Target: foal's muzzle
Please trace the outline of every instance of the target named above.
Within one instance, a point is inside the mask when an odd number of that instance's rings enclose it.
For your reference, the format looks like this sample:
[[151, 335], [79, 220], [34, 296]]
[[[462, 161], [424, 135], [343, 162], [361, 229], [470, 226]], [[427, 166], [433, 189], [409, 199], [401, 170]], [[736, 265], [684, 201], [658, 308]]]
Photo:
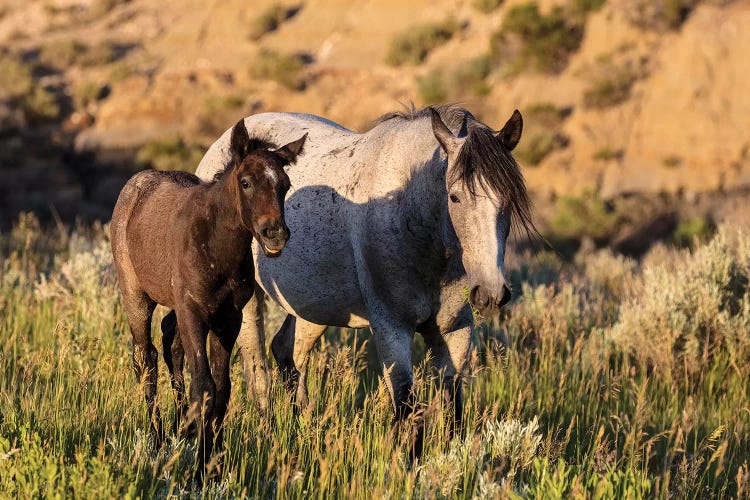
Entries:
[[263, 226], [260, 230], [260, 243], [264, 254], [268, 257], [276, 257], [280, 255], [281, 251], [285, 246], [288, 241], [290, 236], [289, 231], [285, 224], [270, 223]]
[[479, 312], [483, 316], [489, 316], [497, 312], [500, 308], [509, 303], [512, 297], [510, 288], [504, 284], [500, 294], [496, 294], [481, 285], [474, 286], [471, 290], [469, 295], [469, 299], [471, 303]]

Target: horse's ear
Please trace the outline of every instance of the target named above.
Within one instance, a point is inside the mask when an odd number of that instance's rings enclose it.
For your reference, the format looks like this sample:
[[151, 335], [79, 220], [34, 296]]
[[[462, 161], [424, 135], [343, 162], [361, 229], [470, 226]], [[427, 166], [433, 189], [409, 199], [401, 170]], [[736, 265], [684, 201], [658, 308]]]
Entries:
[[495, 135], [505, 146], [509, 150], [513, 150], [520, 140], [523, 128], [523, 119], [521, 113], [516, 109], [501, 130], [495, 133]]
[[241, 163], [244, 158], [250, 154], [251, 150], [251, 142], [247, 130], [245, 126], [244, 119], [240, 119], [234, 126], [231, 133], [230, 146], [230, 150], [233, 166]]
[[274, 153], [278, 155], [288, 163], [292, 163], [296, 161], [297, 156], [302, 153], [308, 135], [306, 132], [301, 138], [295, 141], [289, 143], [275, 150]]
[[430, 107], [432, 126], [434, 134], [444, 151], [448, 154], [454, 153], [459, 149], [462, 142], [460, 139], [455, 136], [445, 124], [437, 111], [432, 107]]

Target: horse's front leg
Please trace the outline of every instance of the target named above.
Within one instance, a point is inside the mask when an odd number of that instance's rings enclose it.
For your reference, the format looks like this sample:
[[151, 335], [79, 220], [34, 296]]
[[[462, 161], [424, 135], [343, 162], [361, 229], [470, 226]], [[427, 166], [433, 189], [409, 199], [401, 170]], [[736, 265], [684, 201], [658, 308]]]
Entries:
[[437, 328], [429, 328], [422, 330], [423, 337], [427, 346], [430, 350], [431, 361], [433, 366], [438, 372], [442, 380], [442, 389], [444, 401], [448, 410], [452, 411], [453, 417], [449, 430], [450, 439], [461, 429], [463, 411], [462, 392], [462, 382], [461, 377], [470, 350], [471, 340], [471, 326], [466, 326], [443, 334]]
[[191, 405], [188, 414], [188, 420], [191, 424], [195, 422], [200, 430], [198, 438], [198, 478], [202, 475], [206, 458], [210, 455], [213, 445], [213, 430], [210, 424], [210, 420], [216, 400], [216, 386], [211, 374], [206, 346], [208, 331], [208, 326], [190, 306], [184, 305], [176, 310], [178, 327], [183, 347], [187, 356], [191, 374], [190, 393]]
[[[398, 425], [408, 419], [414, 410], [415, 402], [411, 357], [411, 348], [413, 337], [413, 330], [395, 321], [391, 321], [376, 317], [371, 323], [373, 338], [383, 370], [384, 378], [391, 396], [395, 417], [394, 423]], [[411, 458], [412, 462], [421, 457], [423, 441], [423, 419], [418, 415], [411, 430], [412, 434]]]
[[215, 436], [214, 448], [220, 450], [223, 445], [223, 421], [225, 417], [231, 393], [230, 368], [232, 350], [236, 342], [241, 327], [242, 317], [241, 312], [233, 312], [226, 315], [213, 329], [213, 333], [209, 335], [211, 352], [210, 359], [211, 372], [216, 385], [216, 398], [210, 423], [214, 430]]

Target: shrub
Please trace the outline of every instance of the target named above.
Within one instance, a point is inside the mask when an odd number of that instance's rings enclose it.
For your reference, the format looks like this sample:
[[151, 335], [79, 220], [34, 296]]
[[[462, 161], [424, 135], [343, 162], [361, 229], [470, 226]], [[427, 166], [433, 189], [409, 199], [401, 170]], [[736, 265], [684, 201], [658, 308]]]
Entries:
[[238, 115], [245, 102], [243, 97], [236, 95], [228, 96], [211, 96], [205, 99], [197, 118], [199, 131], [209, 137], [212, 137], [223, 132], [232, 121], [240, 118]]
[[575, 13], [584, 15], [601, 9], [606, 2], [606, 0], [572, 0], [572, 8]]
[[713, 226], [709, 220], [705, 217], [697, 216], [680, 221], [675, 230], [673, 236], [673, 240], [678, 246], [687, 247], [691, 247], [697, 242], [707, 241], [713, 232]]
[[670, 155], [662, 158], [662, 165], [666, 168], [676, 168], [680, 166], [683, 162], [682, 158], [676, 155]]
[[642, 29], [659, 31], [679, 29], [699, 2], [701, 0], [630, 0], [624, 4], [623, 12], [629, 21], [636, 26]]
[[671, 255], [671, 259], [664, 263], [645, 265], [642, 276], [630, 298], [623, 303], [617, 324], [613, 326], [608, 336], [616, 346], [626, 352], [642, 365], [669, 379], [675, 377], [687, 383], [706, 366], [711, 357], [720, 351], [728, 355], [727, 364], [745, 363], [750, 344], [745, 336], [750, 326], [750, 304], [747, 293], [749, 263], [747, 250], [750, 246], [750, 241], [743, 235], [732, 236], [724, 227], [707, 245], [701, 246], [691, 253], [685, 252]]
[[569, 55], [579, 48], [583, 35], [583, 25], [579, 22], [568, 17], [560, 6], [554, 7], [548, 15], [541, 14], [536, 3], [532, 2], [515, 6], [508, 11], [500, 29], [490, 39], [490, 53], [493, 59], [500, 64], [506, 65], [508, 75], [527, 70], [551, 73], [560, 72], [566, 67]]
[[600, 66], [592, 77], [590, 86], [584, 91], [583, 100], [584, 106], [588, 108], [596, 108], [600, 109], [616, 105], [625, 101], [630, 97], [631, 89], [636, 80], [640, 77], [639, 72], [634, 69], [631, 64], [626, 64], [619, 66], [614, 65], [607, 59], [600, 62]]
[[0, 73], [0, 96], [16, 97], [25, 95], [31, 92], [33, 85], [32, 71], [30, 66], [21, 62], [14, 58], [5, 58], [0, 61], [1, 70]]
[[618, 218], [593, 191], [586, 191], [580, 196], [563, 196], [558, 201], [554, 215], [550, 219], [550, 229], [556, 237], [575, 238], [589, 237], [596, 240], [605, 239], [613, 235], [617, 224]]
[[524, 134], [520, 143], [514, 152], [515, 156], [528, 165], [537, 165], [554, 150], [566, 147], [569, 139], [561, 132], [561, 127], [569, 112], [567, 108], [560, 108], [550, 103], [538, 103], [528, 107], [524, 112]]
[[71, 95], [74, 105], [78, 109], [84, 109], [95, 102], [102, 98], [105, 88], [98, 84], [90, 81], [84, 81], [74, 86], [72, 90]]
[[457, 65], [452, 77], [452, 87], [456, 88], [461, 95], [469, 93], [479, 96], [488, 95], [492, 88], [487, 84], [486, 79], [491, 74], [491, 64], [488, 56], [478, 56]]
[[620, 160], [623, 156], [625, 152], [621, 149], [604, 148], [599, 150], [593, 155], [593, 159], [603, 161]]
[[517, 148], [513, 154], [528, 165], [537, 165], [550, 153], [555, 149], [555, 138], [553, 134], [547, 133], [538, 133], [525, 139]]
[[407, 63], [414, 64], [419, 64], [423, 62], [431, 51], [450, 40], [461, 27], [454, 19], [450, 18], [441, 22], [418, 25], [410, 28], [395, 38], [391, 43], [386, 56], [386, 64], [397, 66]]
[[493, 11], [499, 7], [503, 2], [503, 0], [473, 0], [472, 5], [473, 7], [483, 13], [489, 13]]
[[444, 76], [442, 71], [438, 69], [435, 69], [423, 77], [417, 79], [419, 96], [424, 104], [435, 104], [444, 102], [447, 96], [444, 81]]
[[286, 7], [278, 3], [275, 3], [270, 6], [252, 21], [248, 36], [251, 40], [256, 41], [263, 37], [267, 33], [277, 30], [282, 23], [294, 16], [296, 9]]
[[79, 40], [71, 39], [66, 40], [59, 40], [43, 44], [40, 48], [39, 57], [43, 63], [54, 67], [63, 68], [76, 65], [83, 66], [95, 66], [109, 63], [114, 61], [116, 57], [114, 46], [109, 42], [103, 42], [92, 46]]
[[306, 87], [306, 83], [303, 73], [305, 62], [305, 56], [300, 54], [293, 54], [289, 55], [283, 54], [270, 50], [261, 50], [250, 73], [257, 78], [274, 80], [290, 90], [301, 91]]
[[153, 168], [159, 170], [183, 170], [191, 172], [195, 171], [205, 152], [203, 148], [185, 143], [182, 139], [171, 140], [155, 140], [143, 146], [138, 152], [136, 156], [136, 161], [142, 168]]
[[60, 107], [54, 94], [40, 85], [36, 85], [31, 92], [24, 97], [22, 101], [22, 107], [27, 120], [34, 122], [41, 122], [52, 121], [58, 118], [60, 114]]

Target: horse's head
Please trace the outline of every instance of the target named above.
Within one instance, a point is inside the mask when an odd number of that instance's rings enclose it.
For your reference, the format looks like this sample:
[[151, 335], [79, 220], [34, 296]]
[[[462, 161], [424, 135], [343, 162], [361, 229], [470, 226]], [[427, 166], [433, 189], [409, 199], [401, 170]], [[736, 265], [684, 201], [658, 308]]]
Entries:
[[522, 116], [516, 110], [501, 131], [495, 132], [471, 118], [466, 117], [459, 137], [453, 134], [436, 110], [432, 109], [432, 125], [434, 134], [448, 158], [446, 175], [447, 209], [450, 223], [445, 225], [443, 240], [449, 253], [461, 253], [462, 262], [467, 274], [470, 301], [484, 317], [494, 313], [511, 300], [511, 291], [504, 277], [503, 268], [506, 244], [511, 227], [511, 219], [527, 228], [531, 225], [529, 203], [522, 174], [510, 152], [520, 140], [522, 129]]
[[290, 180], [283, 167], [294, 162], [303, 149], [307, 134], [295, 141], [274, 150], [270, 149], [268, 143], [249, 138], [243, 119], [232, 128], [230, 145], [231, 161], [231, 182], [235, 187], [236, 203], [242, 224], [251, 231], [267, 257], [277, 257], [289, 239], [289, 231], [284, 219], [284, 199], [290, 187]]

